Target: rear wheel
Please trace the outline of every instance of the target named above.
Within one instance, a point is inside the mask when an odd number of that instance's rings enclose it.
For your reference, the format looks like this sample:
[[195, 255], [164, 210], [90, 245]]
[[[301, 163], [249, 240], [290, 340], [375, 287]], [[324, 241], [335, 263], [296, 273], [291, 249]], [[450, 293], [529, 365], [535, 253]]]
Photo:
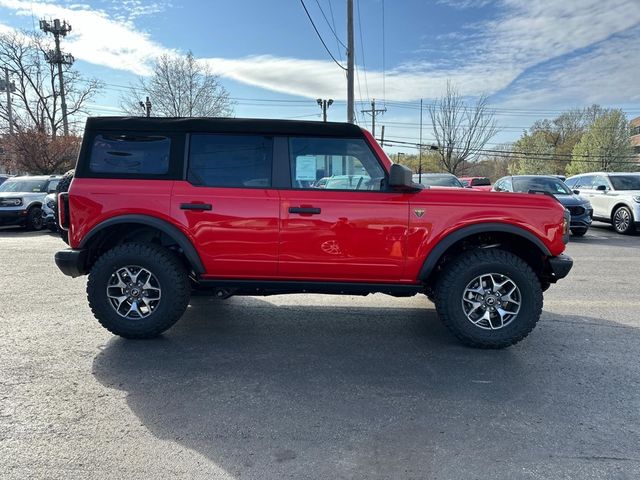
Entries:
[[115, 334], [126, 338], [139, 339], [156, 337], [169, 328], [182, 316], [189, 302], [190, 286], [186, 270], [173, 253], [158, 245], [143, 243], [124, 243], [106, 252], [97, 260], [91, 270], [87, 286], [87, 293], [90, 306], [95, 316], [104, 328]]
[[479, 348], [502, 348], [515, 344], [527, 336], [534, 328], [541, 315], [543, 299], [540, 281], [529, 265], [519, 257], [509, 252], [497, 249], [476, 249], [462, 254], [445, 268], [436, 287], [435, 303], [439, 316], [447, 328], [466, 345]]
[[37, 206], [30, 208], [27, 214], [26, 222], [25, 226], [27, 230], [39, 231], [43, 228], [43, 224], [42, 209]]
[[622, 206], [615, 210], [613, 217], [613, 226], [617, 233], [624, 234], [631, 234], [634, 230], [634, 220], [633, 215], [629, 208], [625, 206]]

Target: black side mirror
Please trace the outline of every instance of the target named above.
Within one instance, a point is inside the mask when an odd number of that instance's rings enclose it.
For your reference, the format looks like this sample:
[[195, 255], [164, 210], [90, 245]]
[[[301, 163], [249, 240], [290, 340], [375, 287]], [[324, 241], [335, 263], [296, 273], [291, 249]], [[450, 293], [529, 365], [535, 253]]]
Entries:
[[604, 185], [599, 185], [596, 187], [596, 191], [607, 191], [607, 187]]
[[405, 166], [398, 164], [392, 164], [391, 167], [389, 177], [389, 186], [391, 189], [405, 191], [416, 191], [419, 189], [414, 186], [412, 179], [412, 171]]
[[56, 193], [56, 189], [49, 189], [47, 193], [49, 194], [53, 194]]
[[580, 195], [580, 190], [576, 189], [574, 189], [573, 192], [575, 195]]

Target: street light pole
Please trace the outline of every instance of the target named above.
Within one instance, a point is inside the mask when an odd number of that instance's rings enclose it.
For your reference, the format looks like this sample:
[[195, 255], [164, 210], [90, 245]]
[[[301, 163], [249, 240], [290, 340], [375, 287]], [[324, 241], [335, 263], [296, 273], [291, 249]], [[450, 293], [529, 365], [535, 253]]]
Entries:
[[354, 37], [353, 12], [353, 0], [347, 0], [347, 123], [354, 123], [355, 119], [354, 98]]
[[324, 100], [319, 98], [317, 101], [318, 105], [321, 107], [323, 114], [323, 122], [327, 122], [327, 108], [333, 104], [333, 99]]

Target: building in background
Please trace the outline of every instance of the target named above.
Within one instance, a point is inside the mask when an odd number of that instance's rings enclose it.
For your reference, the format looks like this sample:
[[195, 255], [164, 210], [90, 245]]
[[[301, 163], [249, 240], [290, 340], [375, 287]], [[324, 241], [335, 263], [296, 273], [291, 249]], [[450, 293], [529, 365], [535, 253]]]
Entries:
[[634, 150], [634, 153], [640, 157], [640, 117], [636, 117], [630, 121], [631, 127], [631, 136], [630, 140]]

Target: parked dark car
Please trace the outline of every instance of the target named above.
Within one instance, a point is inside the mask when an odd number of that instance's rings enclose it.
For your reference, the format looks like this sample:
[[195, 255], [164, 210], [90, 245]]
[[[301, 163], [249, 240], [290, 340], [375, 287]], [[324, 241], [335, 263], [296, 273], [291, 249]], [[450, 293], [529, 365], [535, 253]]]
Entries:
[[571, 213], [570, 227], [572, 234], [576, 236], [584, 236], [587, 232], [592, 222], [593, 214], [593, 209], [589, 201], [570, 189], [565, 183], [556, 176], [531, 175], [529, 176], [513, 176], [503, 177], [494, 184], [494, 191], [528, 193], [550, 193]]

